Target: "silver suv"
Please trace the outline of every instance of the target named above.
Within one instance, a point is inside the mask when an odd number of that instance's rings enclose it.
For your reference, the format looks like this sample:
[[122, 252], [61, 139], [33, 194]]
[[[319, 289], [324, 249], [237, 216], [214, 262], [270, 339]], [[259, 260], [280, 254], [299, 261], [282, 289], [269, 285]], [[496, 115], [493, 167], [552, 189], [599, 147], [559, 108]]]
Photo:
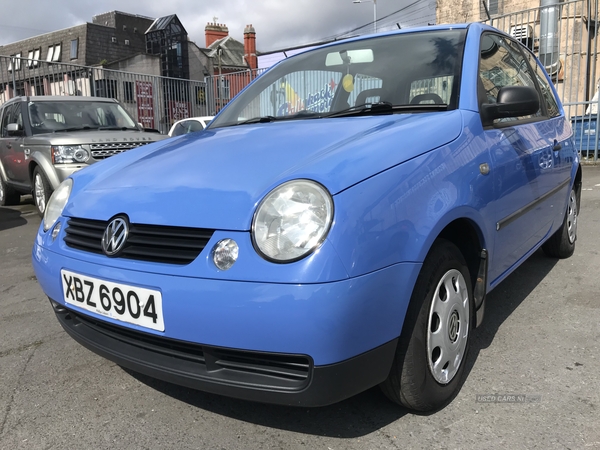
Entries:
[[83, 167], [121, 152], [169, 137], [155, 132], [145, 132], [114, 99], [91, 97], [39, 96], [35, 97], [17, 97], [0, 106], [0, 206], [18, 203], [21, 195], [31, 193], [39, 213], [43, 215], [50, 195], [67, 176]]

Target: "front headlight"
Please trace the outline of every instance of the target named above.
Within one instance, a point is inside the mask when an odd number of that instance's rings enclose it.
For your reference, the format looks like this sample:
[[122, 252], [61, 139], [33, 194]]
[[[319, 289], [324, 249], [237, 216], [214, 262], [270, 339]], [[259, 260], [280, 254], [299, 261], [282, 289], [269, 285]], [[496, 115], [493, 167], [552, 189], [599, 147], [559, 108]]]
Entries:
[[283, 184], [271, 191], [262, 201], [258, 207], [253, 220], [252, 229], [253, 241], [258, 252], [266, 259], [281, 262], [290, 262], [298, 260], [315, 250], [324, 240], [330, 228], [333, 217], [333, 201], [327, 190], [321, 185], [315, 182], [307, 180], [294, 180]]
[[45, 232], [53, 225], [60, 216], [69, 198], [73, 183], [72, 179], [68, 178], [60, 184], [51, 196], [47, 204], [43, 219], [43, 228]]
[[86, 149], [79, 145], [67, 146], [52, 146], [52, 159], [54, 164], [71, 163], [84, 163], [89, 159], [90, 155]]

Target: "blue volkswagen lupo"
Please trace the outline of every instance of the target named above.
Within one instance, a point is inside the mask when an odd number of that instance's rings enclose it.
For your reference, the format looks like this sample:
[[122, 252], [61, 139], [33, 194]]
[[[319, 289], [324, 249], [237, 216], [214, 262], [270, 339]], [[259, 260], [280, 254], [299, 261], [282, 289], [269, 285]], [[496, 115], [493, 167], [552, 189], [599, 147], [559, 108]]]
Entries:
[[71, 175], [52, 196], [33, 248], [33, 263], [38, 279], [64, 329], [81, 344], [120, 365], [171, 382], [209, 392], [262, 402], [311, 406], [331, 404], [379, 384], [390, 399], [416, 411], [430, 411], [448, 404], [460, 387], [471, 335], [484, 316], [485, 296], [541, 246], [550, 257], [566, 258], [574, 252], [582, 175], [569, 124], [549, 78], [535, 56], [510, 37], [481, 23], [412, 29], [352, 39], [316, 48], [282, 61], [248, 86], [201, 132], [170, 139], [121, 154]]

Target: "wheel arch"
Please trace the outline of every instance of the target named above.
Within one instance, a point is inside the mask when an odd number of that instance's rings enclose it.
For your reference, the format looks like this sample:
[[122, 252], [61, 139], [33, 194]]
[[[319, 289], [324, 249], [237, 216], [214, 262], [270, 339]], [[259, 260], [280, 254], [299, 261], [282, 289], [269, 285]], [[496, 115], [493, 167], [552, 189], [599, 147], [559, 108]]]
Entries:
[[33, 188], [33, 173], [36, 167], [40, 167], [42, 171], [49, 183], [52, 190], [56, 189], [60, 183], [60, 182], [52, 164], [49, 160], [38, 152], [36, 152], [31, 155], [31, 159], [28, 165], [28, 174], [32, 190]]
[[483, 236], [477, 224], [468, 218], [460, 218], [452, 221], [443, 228], [434, 241], [441, 238], [450, 241], [458, 248], [465, 259], [471, 279], [471, 283], [474, 289], [481, 261], [481, 251], [485, 248]]

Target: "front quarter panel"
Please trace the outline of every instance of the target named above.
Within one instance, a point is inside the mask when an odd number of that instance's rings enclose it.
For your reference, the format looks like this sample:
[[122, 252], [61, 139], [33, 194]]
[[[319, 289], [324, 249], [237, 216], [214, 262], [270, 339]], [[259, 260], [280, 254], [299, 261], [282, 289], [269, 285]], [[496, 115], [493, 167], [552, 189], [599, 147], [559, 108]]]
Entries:
[[457, 140], [390, 169], [335, 196], [336, 212], [336, 224], [328, 238], [337, 250], [351, 277], [366, 273], [400, 262], [422, 262], [433, 242], [446, 225], [457, 219], [465, 218], [473, 222], [481, 234], [482, 244], [493, 241], [493, 212], [490, 205], [493, 200], [493, 178], [481, 174], [479, 165], [489, 162], [489, 154], [483, 141], [476, 136], [478, 115], [466, 112], [463, 132]]

